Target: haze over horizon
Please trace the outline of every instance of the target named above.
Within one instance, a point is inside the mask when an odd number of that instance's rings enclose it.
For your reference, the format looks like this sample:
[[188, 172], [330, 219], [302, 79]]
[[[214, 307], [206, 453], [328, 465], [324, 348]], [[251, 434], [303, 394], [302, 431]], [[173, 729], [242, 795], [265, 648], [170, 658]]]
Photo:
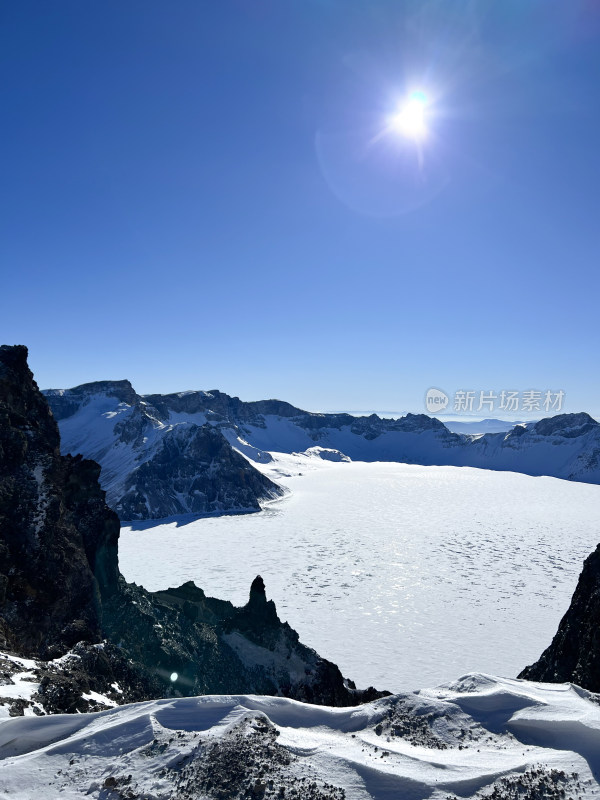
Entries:
[[[600, 8], [588, 0], [560, 3], [474, 0], [452, 7], [437, 0], [362, 3], [354, 0], [223, 2], [92, 2], [24, 0], [2, 8], [0, 66], [3, 79], [0, 340], [28, 345], [35, 378], [42, 388], [65, 388], [95, 380], [128, 378], [140, 394], [216, 388], [246, 400], [276, 397], [308, 410], [379, 408], [423, 411], [426, 390], [565, 391], [564, 410], [600, 414], [597, 327], [600, 105], [595, 101], [600, 70]], [[480, 417], [504, 416], [497, 409]]]

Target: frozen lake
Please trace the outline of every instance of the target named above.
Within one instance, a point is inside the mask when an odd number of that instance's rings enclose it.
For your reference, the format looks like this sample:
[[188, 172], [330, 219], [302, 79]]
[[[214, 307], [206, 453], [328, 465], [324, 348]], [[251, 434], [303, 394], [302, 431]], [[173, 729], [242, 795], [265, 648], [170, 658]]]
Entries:
[[584, 560], [600, 540], [600, 487], [548, 478], [465, 468], [356, 463], [325, 463], [303, 475], [282, 480], [294, 493], [257, 515], [200, 519], [185, 524], [167, 523], [143, 530], [121, 529], [120, 565], [125, 577], [155, 591], [193, 579], [209, 595], [245, 604], [252, 579], [260, 573], [266, 582], [267, 596], [276, 602], [279, 615], [298, 631], [303, 642], [331, 660], [361, 687], [370, 685], [395, 691], [435, 685], [474, 670], [512, 677], [537, 658], [550, 641], [567, 608]]

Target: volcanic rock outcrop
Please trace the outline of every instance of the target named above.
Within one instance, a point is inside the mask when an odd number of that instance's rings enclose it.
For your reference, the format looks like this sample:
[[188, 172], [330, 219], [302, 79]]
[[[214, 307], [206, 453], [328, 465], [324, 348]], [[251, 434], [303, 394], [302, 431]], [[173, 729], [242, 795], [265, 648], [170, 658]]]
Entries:
[[591, 691], [600, 693], [600, 544], [586, 559], [570, 604], [549, 647], [544, 651], [537, 662], [525, 668], [518, 677], [530, 680], [549, 682], [571, 682]]
[[93, 640], [100, 638], [102, 624], [101, 597], [115, 590], [118, 581], [117, 548], [119, 525], [116, 515], [106, 506], [98, 481], [100, 469], [96, 463], [77, 457], [60, 455], [58, 429], [45, 400], [38, 390], [26, 363], [27, 350], [23, 347], [1, 347], [0, 355], [0, 647], [47, 656], [82, 639]]

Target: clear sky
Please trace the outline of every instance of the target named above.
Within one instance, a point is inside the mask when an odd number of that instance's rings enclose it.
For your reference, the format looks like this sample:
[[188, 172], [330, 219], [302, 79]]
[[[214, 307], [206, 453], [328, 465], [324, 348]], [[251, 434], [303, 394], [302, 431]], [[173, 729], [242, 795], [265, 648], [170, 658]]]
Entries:
[[[31, 366], [41, 387], [67, 387], [89, 380], [129, 378], [140, 393], [218, 388], [246, 399], [279, 397], [309, 409], [422, 410], [425, 390], [564, 390], [567, 410], [600, 413], [599, 329], [600, 237], [600, 4], [594, 0], [140, 0], [13, 0], [0, 8], [0, 341], [29, 345]], [[425, 93], [425, 137], [417, 140], [390, 126], [390, 118], [416, 90]]]

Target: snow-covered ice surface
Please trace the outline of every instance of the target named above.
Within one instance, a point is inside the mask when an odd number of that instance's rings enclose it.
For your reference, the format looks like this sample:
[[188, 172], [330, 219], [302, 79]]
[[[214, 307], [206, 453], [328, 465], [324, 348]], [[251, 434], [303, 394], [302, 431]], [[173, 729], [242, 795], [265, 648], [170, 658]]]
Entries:
[[551, 640], [567, 608], [585, 557], [593, 550], [600, 539], [600, 487], [551, 478], [456, 467], [426, 467], [393, 463], [334, 463], [315, 457], [274, 454], [276, 459], [259, 467], [292, 490], [292, 494], [255, 515], [173, 522], [150, 527], [145, 523], [122, 529], [119, 564], [126, 578], [155, 591], [193, 579], [207, 594], [244, 604], [252, 578], [261, 573], [280, 616], [299, 632], [301, 640], [335, 663], [359, 685], [398, 691], [442, 683], [472, 670], [515, 677], [524, 666], [535, 661]]
[[152, 701], [92, 714], [11, 719], [0, 724], [0, 797], [27, 800], [34, 798], [143, 798], [147, 800], [191, 800], [195, 798], [297, 798], [301, 800], [364, 800], [368, 798], [413, 800], [479, 797], [494, 800], [588, 798], [599, 797], [598, 776], [600, 768], [600, 708], [597, 697], [570, 685], [537, 684], [472, 674], [444, 687], [396, 696], [358, 707], [345, 709], [313, 706], [282, 698], [251, 696], [212, 696]]

